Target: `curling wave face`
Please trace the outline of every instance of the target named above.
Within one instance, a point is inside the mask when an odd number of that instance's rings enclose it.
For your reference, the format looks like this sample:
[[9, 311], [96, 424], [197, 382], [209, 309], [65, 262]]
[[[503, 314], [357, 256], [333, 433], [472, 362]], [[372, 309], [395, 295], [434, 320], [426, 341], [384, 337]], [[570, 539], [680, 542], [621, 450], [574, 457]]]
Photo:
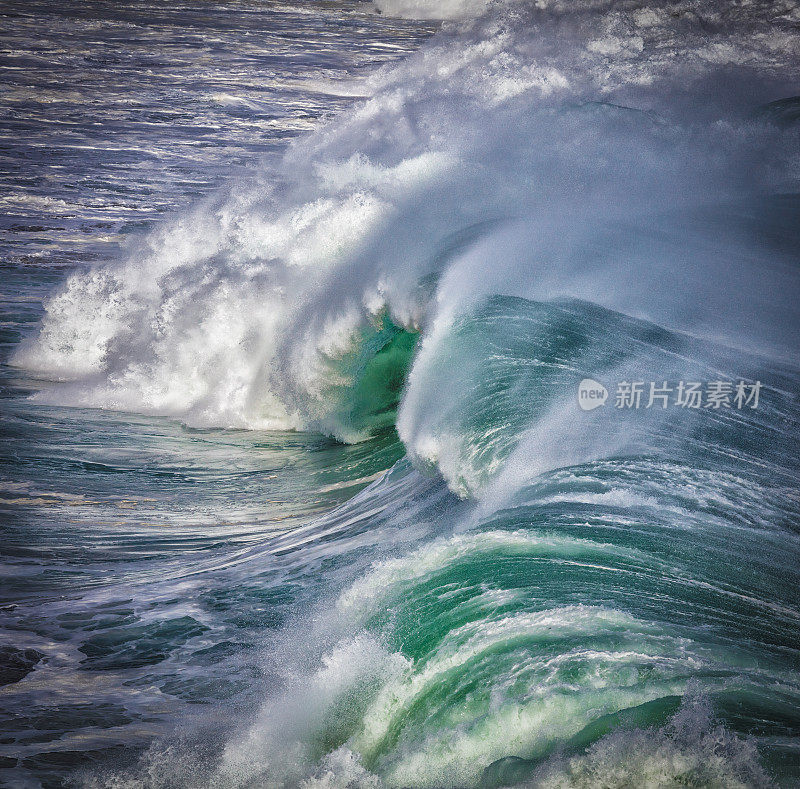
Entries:
[[[158, 229], [123, 261], [75, 273], [49, 301], [41, 328], [17, 353], [15, 362], [51, 382], [37, 396], [40, 400], [175, 416], [192, 425], [320, 430], [345, 442], [361, 442], [395, 424], [409, 458], [331, 515], [263, 550], [287, 552], [299, 565], [316, 569], [321, 548], [338, 571], [303, 632], [286, 633], [294, 657], [275, 669], [283, 689], [203, 768], [171, 748], [152, 751], [147, 773], [129, 778], [132, 785], [449, 787], [529, 783], [536, 786], [761, 786], [800, 779], [791, 768], [800, 734], [798, 433], [798, 179], [800, 163], [798, 11], [793, 3], [425, 2], [378, 0], [382, 13], [452, 20], [418, 52], [368, 78], [369, 99], [293, 144], [264, 187], [242, 185]], [[577, 411], [576, 384], [587, 376], [601, 381], [757, 379], [764, 385], [759, 410]], [[350, 576], [333, 559], [357, 551]], [[378, 544], [391, 533], [394, 549]]]

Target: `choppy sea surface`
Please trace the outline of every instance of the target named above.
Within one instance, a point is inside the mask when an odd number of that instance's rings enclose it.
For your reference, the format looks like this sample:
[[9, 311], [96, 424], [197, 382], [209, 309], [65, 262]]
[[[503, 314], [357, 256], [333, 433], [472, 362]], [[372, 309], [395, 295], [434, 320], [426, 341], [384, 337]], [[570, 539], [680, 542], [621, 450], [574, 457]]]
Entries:
[[[374, 3], [309, 2], [7, 3], [0, 9], [1, 401], [0, 450], [0, 784], [16, 787], [557, 787], [800, 787], [800, 232], [800, 15], [792, 2], [575, 2], [378, 0]], [[579, 399], [582, 381], [606, 401], [589, 411]]]

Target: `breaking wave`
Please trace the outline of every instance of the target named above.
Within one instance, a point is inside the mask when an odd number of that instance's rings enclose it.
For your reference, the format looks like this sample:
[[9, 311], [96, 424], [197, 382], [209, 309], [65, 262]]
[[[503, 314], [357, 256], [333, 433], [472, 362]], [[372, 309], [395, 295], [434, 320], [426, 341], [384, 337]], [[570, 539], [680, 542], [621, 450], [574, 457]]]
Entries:
[[[425, 334], [423, 353], [460, 311], [485, 294], [502, 293], [540, 300], [578, 298], [667, 326], [786, 356], [796, 347], [796, 268], [747, 228], [747, 216], [776, 210], [767, 197], [796, 188], [798, 131], [790, 112], [759, 110], [773, 100], [786, 98], [798, 76], [794, 54], [796, 11], [791, 3], [742, 4], [674, 3], [669, 8], [639, 4], [519, 4], [492, 4], [489, 14], [449, 26], [400, 65], [384, 68], [367, 80], [371, 98], [293, 145], [280, 166], [160, 227], [117, 262], [74, 273], [48, 303], [41, 330], [16, 356], [15, 362], [45, 378], [66, 382], [51, 396], [60, 402], [173, 415], [200, 426], [314, 428], [350, 441], [364, 436], [364, 428], [341, 421], [340, 387], [354, 385], [367, 356], [383, 348], [388, 325]], [[441, 6], [385, 4], [386, 13]]]

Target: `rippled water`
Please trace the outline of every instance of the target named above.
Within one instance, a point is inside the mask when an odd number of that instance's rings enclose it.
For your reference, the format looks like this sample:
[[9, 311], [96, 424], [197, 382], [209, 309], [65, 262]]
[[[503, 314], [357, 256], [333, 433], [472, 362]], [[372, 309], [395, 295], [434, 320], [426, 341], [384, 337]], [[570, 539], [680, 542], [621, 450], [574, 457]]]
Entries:
[[188, 3], [182, 4], [87, 2], [79, 5], [12, 1], [3, 5], [1, 150], [2, 154], [2, 261], [64, 265], [112, 258], [128, 233], [140, 231], [159, 216], [190, 204], [216, 187], [253, 172], [259, 161], [282, 152], [288, 140], [310, 128], [324, 115], [346, 109], [358, 93], [357, 75], [404, 54], [429, 32], [424, 25], [381, 18], [354, 3], [314, 2], [293, 5], [276, 2]]

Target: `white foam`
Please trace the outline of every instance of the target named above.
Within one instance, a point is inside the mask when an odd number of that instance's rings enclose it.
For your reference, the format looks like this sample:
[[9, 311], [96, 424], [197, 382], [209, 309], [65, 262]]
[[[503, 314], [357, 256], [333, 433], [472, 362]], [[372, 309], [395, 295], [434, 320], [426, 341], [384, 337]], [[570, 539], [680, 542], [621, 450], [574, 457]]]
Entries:
[[485, 13], [490, 6], [491, 0], [374, 0], [374, 5], [380, 12], [392, 16], [419, 19], [462, 19], [479, 16]]

